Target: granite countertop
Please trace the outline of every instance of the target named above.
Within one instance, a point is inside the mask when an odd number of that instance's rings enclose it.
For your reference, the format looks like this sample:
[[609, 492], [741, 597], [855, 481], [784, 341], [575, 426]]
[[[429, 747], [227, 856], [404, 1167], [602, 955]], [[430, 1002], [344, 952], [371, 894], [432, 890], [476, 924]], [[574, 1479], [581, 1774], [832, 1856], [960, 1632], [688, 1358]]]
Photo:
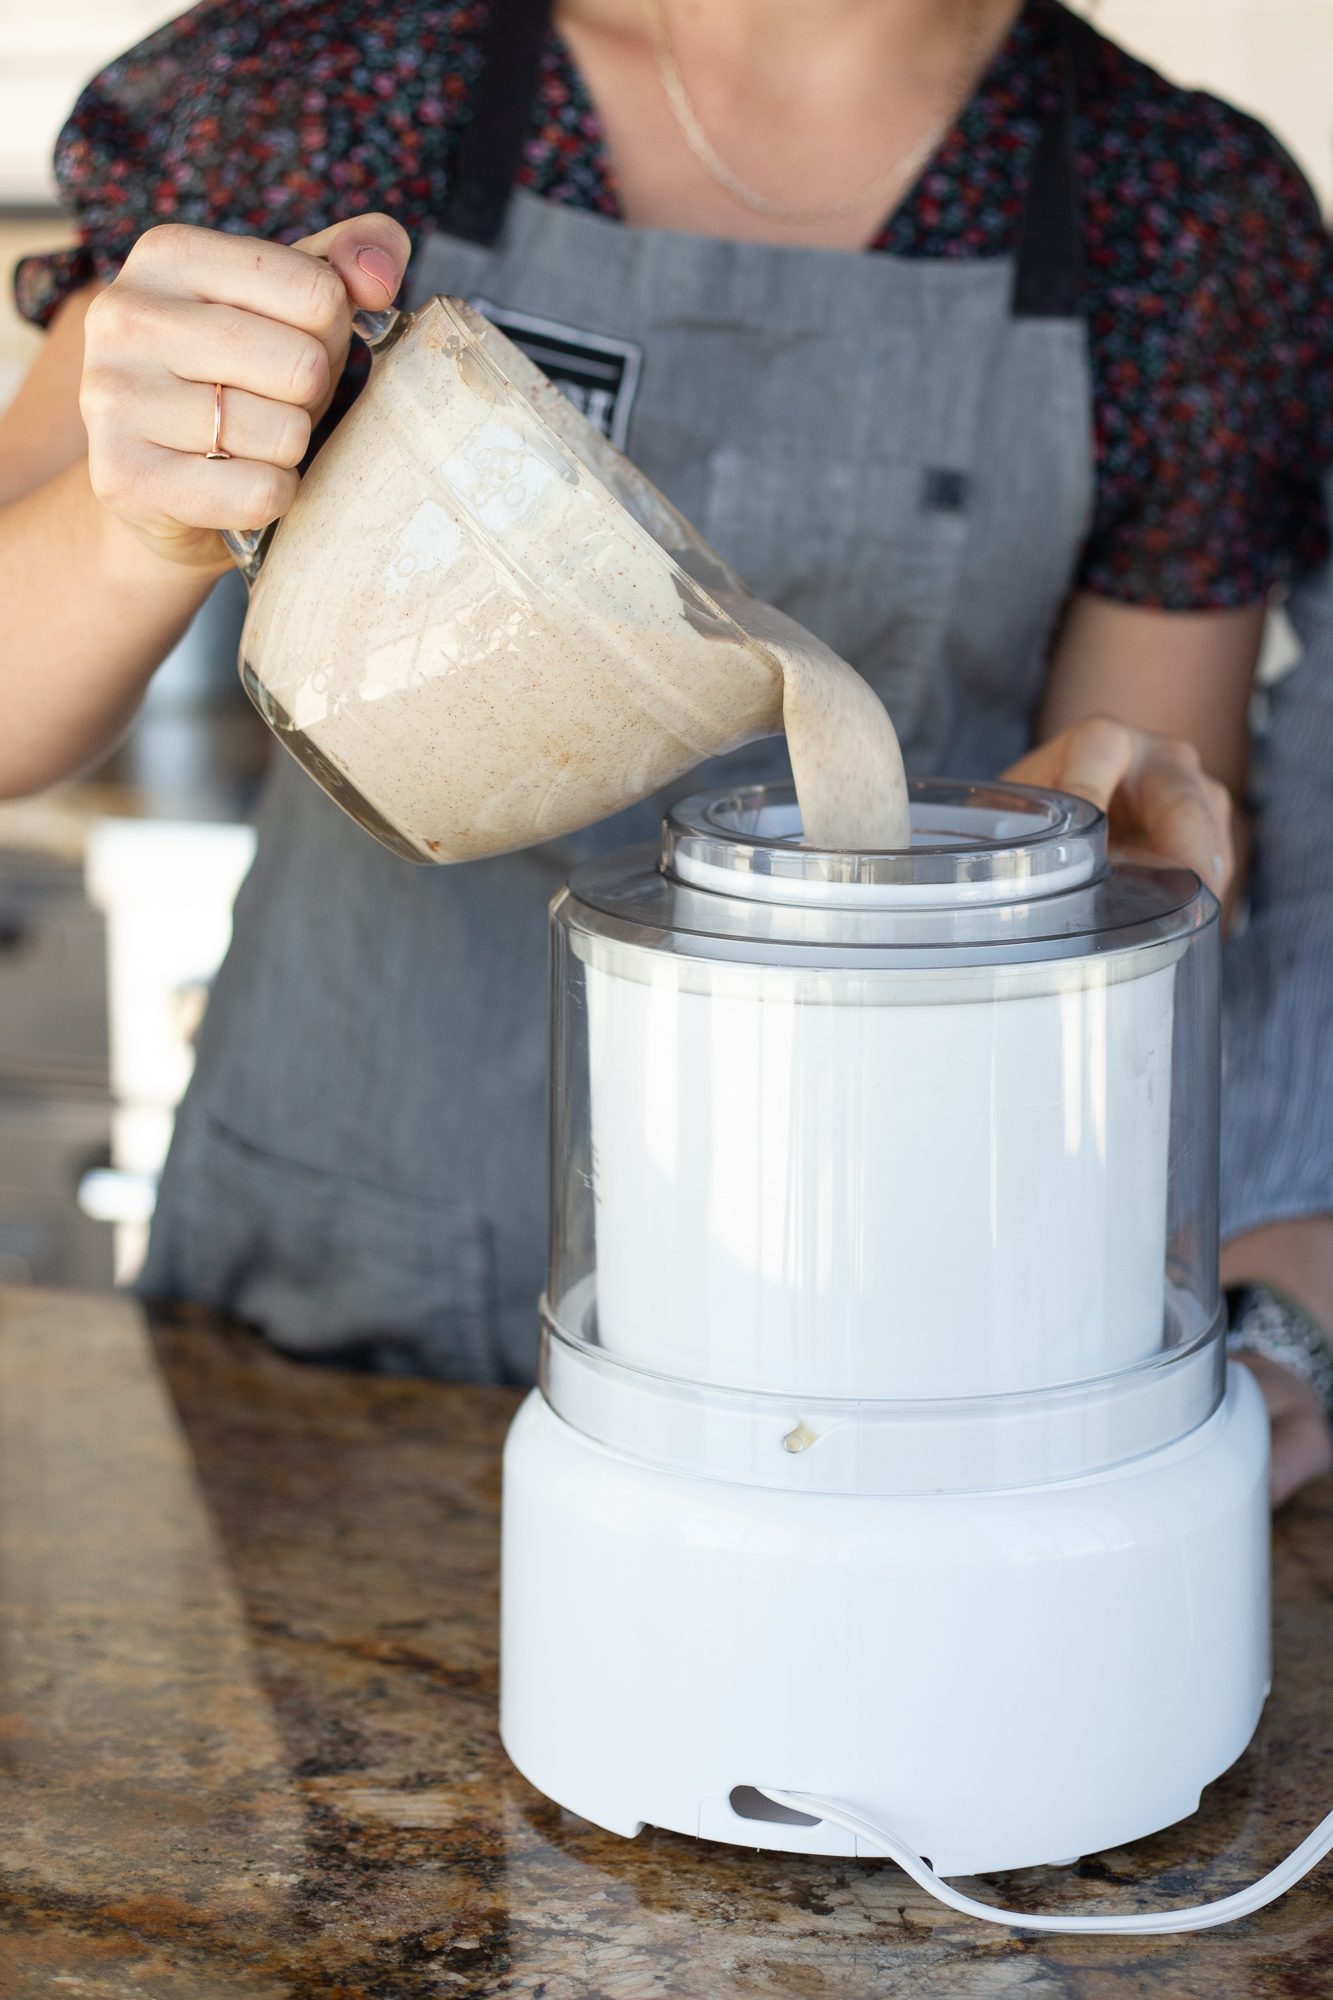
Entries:
[[[71, 1293], [0, 1293], [0, 1990], [8, 2000], [380, 2000], [380, 1996], [522, 1995], [534, 2000], [831, 2000], [834, 1995], [1049, 2000], [1333, 1996], [1333, 1860], [1256, 1918], [1194, 1937], [1053, 1939], [976, 1925], [934, 1904], [891, 1864], [762, 1854], [648, 1830], [632, 1843], [596, 1830], [535, 1793], [508, 1764], [495, 1733], [499, 1450], [517, 1395], [321, 1371], [283, 1361], [247, 1334], [190, 1314], [148, 1330], [132, 1303]], [[1226, 1894], [1270, 1867], [1333, 1805], [1333, 1482], [1322, 1482], [1288, 1507], [1275, 1526], [1276, 1686], [1253, 1746], [1183, 1827], [1070, 1867], [1031, 1870], [979, 1886], [1022, 1907], [1147, 1907]]]

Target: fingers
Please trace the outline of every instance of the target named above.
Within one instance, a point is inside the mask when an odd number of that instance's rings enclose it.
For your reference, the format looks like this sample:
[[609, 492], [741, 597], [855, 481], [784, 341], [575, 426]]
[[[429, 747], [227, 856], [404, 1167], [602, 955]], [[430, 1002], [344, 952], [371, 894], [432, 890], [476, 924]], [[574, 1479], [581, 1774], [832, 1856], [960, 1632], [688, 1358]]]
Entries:
[[151, 230], [138, 240], [110, 292], [120, 288], [170, 301], [186, 300], [230, 307], [303, 330], [327, 345], [336, 343], [349, 315], [346, 291], [338, 274], [326, 263], [293, 247], [184, 225], [166, 225]]
[[1190, 867], [1220, 899], [1227, 893], [1234, 870], [1230, 794], [1204, 771], [1193, 744], [1158, 736], [1111, 718], [1099, 717], [1076, 724], [1030, 753], [1004, 773], [1014, 781], [1036, 783], [1083, 797], [1107, 813], [1117, 858], [1155, 864], [1172, 863]]
[[1272, 1506], [1278, 1507], [1304, 1484], [1333, 1470], [1333, 1435], [1313, 1383], [1261, 1354], [1247, 1352], [1235, 1357], [1255, 1377], [1263, 1395], [1271, 1426], [1270, 1493]]
[[1155, 857], [1180, 863], [1192, 869], [1220, 899], [1229, 887], [1234, 867], [1230, 793], [1204, 771], [1197, 752], [1191, 744], [1144, 734], [1133, 769], [1113, 816], [1113, 831], [1149, 848]]
[[[283, 469], [297, 468], [305, 454], [313, 428], [308, 410], [231, 387], [223, 387], [219, 445], [231, 457], [265, 462]], [[141, 405], [142, 440], [151, 445], [189, 455], [205, 453], [212, 447], [215, 409], [215, 389], [213, 383], [151, 383], [145, 390]]]
[[186, 453], [142, 443], [134, 449], [88, 463], [93, 489], [101, 503], [137, 527], [154, 530], [154, 539], [170, 523], [214, 530], [262, 528], [288, 511], [300, 485], [297, 472], [267, 462], [239, 457], [210, 461], [196, 452]]
[[1111, 718], [1093, 718], [1070, 729], [1056, 740], [1063, 749], [1060, 788], [1088, 800], [1105, 812], [1118, 788], [1133, 769], [1140, 747], [1141, 733]]
[[1270, 1499], [1275, 1509], [1311, 1480], [1325, 1476], [1333, 1467], [1333, 1449], [1330, 1445], [1330, 1428], [1320, 1411], [1283, 1417], [1272, 1423], [1270, 1474]]
[[1134, 765], [1139, 733], [1126, 725], [1109, 718], [1095, 718], [1067, 729], [1028, 753], [1003, 774], [1009, 781], [1029, 783], [1073, 793], [1106, 811], [1116, 789]]
[[[299, 486], [295, 471], [309, 441], [312, 414], [306, 404], [325, 390], [330, 376], [325, 349], [311, 334], [252, 315], [183, 298], [172, 301], [129, 288], [118, 298], [119, 283], [98, 299], [99, 313], [88, 334], [80, 402], [89, 437], [89, 477], [100, 502], [156, 543], [176, 529], [258, 528], [287, 511]], [[241, 376], [255, 388], [223, 387], [220, 443], [229, 460], [206, 460], [213, 441], [215, 385]], [[186, 368], [204, 370], [207, 381], [181, 379]]]
[[119, 422], [127, 384], [133, 379], [142, 392], [161, 391], [171, 380], [223, 385], [306, 410], [317, 409], [330, 390], [330, 359], [322, 342], [307, 331], [258, 315], [227, 307], [121, 289], [118, 282], [106, 291], [87, 343], [81, 400], [87, 416]]
[[[89, 474], [97, 497], [150, 540], [170, 542], [179, 528], [260, 527], [286, 510], [298, 490], [295, 469], [308, 445], [312, 424], [326, 408], [345, 360], [353, 307], [383, 308], [399, 287], [411, 246], [403, 229], [388, 216], [365, 216], [337, 225], [298, 248], [172, 224], [148, 231], [135, 246], [117, 279], [91, 304], [85, 327], [85, 361], [80, 401], [89, 439]], [[222, 446], [231, 459], [205, 461], [212, 443], [214, 389], [223, 383]]]

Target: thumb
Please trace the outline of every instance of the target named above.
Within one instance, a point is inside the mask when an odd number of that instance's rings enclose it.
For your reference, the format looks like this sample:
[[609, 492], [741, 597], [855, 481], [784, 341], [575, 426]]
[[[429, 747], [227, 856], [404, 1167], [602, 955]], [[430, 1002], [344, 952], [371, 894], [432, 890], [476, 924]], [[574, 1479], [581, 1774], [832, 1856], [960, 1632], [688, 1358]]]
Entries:
[[1117, 788], [1133, 770], [1140, 747], [1138, 733], [1127, 725], [1110, 718], [1097, 717], [1074, 726], [1065, 732], [1058, 788], [1083, 798], [1106, 813]]
[[347, 219], [292, 246], [327, 261], [341, 278], [354, 307], [381, 311], [393, 303], [401, 284], [411, 252], [411, 241], [402, 226], [386, 214], [374, 213]]
[[1107, 812], [1112, 795], [1132, 769], [1140, 747], [1136, 731], [1110, 718], [1096, 718], [1070, 726], [1034, 748], [1005, 770], [1002, 777], [1011, 782], [1027, 783], [1075, 794]]

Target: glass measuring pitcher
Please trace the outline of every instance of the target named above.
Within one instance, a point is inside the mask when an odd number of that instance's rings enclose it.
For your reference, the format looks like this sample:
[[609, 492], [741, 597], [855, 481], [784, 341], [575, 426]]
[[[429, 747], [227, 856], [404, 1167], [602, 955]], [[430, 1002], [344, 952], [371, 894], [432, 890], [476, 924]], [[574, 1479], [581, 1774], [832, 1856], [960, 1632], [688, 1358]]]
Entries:
[[[891, 723], [874, 692], [827, 648], [757, 599], [682, 517], [505, 337], [462, 301], [434, 298], [416, 312], [355, 315], [375, 358], [367, 387], [312, 466], [288, 515], [263, 532], [226, 537], [252, 588], [240, 659], [245, 688], [281, 742], [341, 807], [394, 852], [417, 861], [462, 861], [552, 839], [616, 813], [705, 760], [787, 726], [803, 802], [819, 817], [821, 845], [837, 845], [848, 812], [870, 811], [883, 847], [905, 823], [905, 784]], [[839, 768], [828, 770], [826, 714], [834, 697]]]

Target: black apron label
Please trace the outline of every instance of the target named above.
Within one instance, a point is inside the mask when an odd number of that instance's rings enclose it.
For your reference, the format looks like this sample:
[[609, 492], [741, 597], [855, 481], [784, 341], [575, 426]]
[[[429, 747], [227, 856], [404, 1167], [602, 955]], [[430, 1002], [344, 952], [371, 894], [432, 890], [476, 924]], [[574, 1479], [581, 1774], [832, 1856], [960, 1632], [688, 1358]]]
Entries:
[[638, 344], [587, 332], [565, 324], [511, 310], [478, 295], [468, 302], [503, 332], [619, 450], [624, 448], [630, 412], [639, 378], [643, 350]]

